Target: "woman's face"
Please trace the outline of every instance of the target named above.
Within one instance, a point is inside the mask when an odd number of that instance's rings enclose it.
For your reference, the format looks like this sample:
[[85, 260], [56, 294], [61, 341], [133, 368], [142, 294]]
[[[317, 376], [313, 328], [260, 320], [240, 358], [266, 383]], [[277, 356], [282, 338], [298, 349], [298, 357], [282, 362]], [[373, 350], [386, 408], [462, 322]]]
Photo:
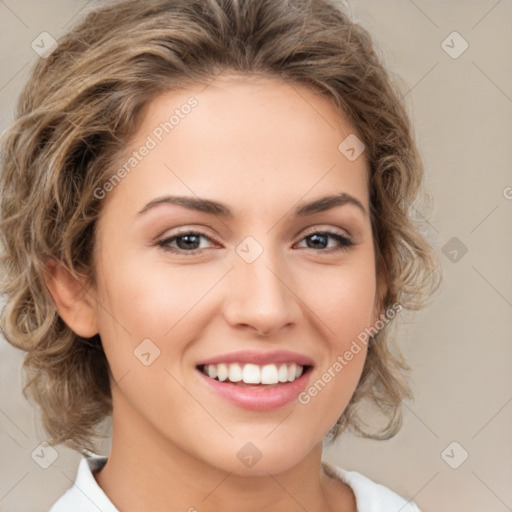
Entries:
[[[120, 161], [118, 179], [96, 194], [103, 195], [104, 207], [97, 228], [96, 260], [97, 278], [95, 320], [113, 375], [114, 421], [135, 444], [179, 450], [213, 466], [239, 474], [277, 473], [294, 466], [319, 444], [345, 408], [359, 380], [367, 351], [360, 342], [357, 354], [352, 342], [377, 319], [375, 261], [369, 212], [368, 165], [356, 142], [353, 126], [340, 116], [328, 100], [307, 88], [276, 79], [220, 75], [211, 85], [166, 93], [151, 103], [126, 159]], [[336, 204], [319, 199], [329, 196], [350, 198]], [[171, 196], [186, 198], [179, 205]], [[292, 362], [306, 366], [296, 371]], [[255, 384], [263, 374], [266, 384]], [[308, 391], [317, 382], [316, 393]]]

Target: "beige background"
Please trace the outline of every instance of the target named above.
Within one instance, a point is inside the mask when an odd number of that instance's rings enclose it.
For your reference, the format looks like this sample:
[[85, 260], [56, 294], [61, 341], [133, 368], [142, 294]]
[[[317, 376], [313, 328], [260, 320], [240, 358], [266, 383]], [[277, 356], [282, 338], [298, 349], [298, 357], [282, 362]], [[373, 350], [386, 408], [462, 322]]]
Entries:
[[[512, 1], [351, 0], [350, 5], [356, 17], [372, 32], [391, 71], [400, 75], [427, 170], [427, 184], [436, 201], [429, 232], [443, 265], [444, 281], [435, 302], [412, 321], [401, 323], [400, 341], [414, 372], [415, 400], [404, 404], [405, 419], [402, 431], [392, 440], [381, 442], [343, 436], [324, 458], [348, 469], [357, 470], [418, 503], [422, 511], [512, 511], [512, 340], [512, 276], [511, 267], [512, 243], [512, 57]], [[79, 455], [59, 445], [57, 460], [46, 470], [36, 465], [30, 454], [45, 438], [36, 414], [21, 396], [20, 367], [23, 355], [0, 339], [0, 511], [43, 512], [74, 481]], [[4, 0], [0, 2], [0, 129], [6, 128], [11, 119], [14, 102], [37, 56], [30, 44], [44, 30], [57, 38], [90, 7], [90, 2], [66, 0]], [[458, 58], [451, 58], [440, 45], [455, 30], [470, 44]], [[466, 246], [467, 253], [454, 263], [445, 254], [453, 243]], [[462, 41], [452, 36], [447, 40], [456, 52]], [[456, 469], [451, 468], [461, 462], [466, 451], [469, 457]]]

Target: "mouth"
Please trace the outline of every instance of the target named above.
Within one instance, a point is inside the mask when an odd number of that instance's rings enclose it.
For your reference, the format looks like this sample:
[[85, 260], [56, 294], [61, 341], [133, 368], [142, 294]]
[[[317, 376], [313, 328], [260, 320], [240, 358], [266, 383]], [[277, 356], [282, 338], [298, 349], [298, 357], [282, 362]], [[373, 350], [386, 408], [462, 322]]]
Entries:
[[252, 363], [231, 363], [203, 364], [195, 366], [198, 370], [211, 379], [221, 383], [232, 384], [242, 387], [272, 388], [282, 386], [297, 381], [302, 376], [310, 372], [314, 366], [310, 365], [303, 365], [293, 362], [291, 363], [284, 363], [259, 365]]
[[242, 409], [260, 412], [268, 412], [277, 410], [296, 402], [299, 394], [304, 391], [310, 379], [314, 366], [312, 359], [303, 355], [286, 351], [270, 353], [242, 352], [227, 354], [203, 361], [195, 367], [200, 380], [206, 387], [207, 392], [212, 393], [212, 398], [221, 400]]

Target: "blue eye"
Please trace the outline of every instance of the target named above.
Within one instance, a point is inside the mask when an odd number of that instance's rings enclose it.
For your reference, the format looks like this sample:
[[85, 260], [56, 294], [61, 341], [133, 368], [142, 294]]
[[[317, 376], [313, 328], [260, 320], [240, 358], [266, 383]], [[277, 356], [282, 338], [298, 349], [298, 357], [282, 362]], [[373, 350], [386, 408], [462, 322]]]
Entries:
[[[213, 242], [211, 238], [201, 232], [190, 231], [177, 234], [159, 241], [156, 244], [165, 251], [171, 252], [177, 254], [194, 255], [202, 251], [205, 247], [200, 247], [202, 238]], [[313, 247], [308, 245], [307, 249], [311, 249], [315, 252], [323, 252], [330, 253], [340, 251], [346, 251], [356, 244], [352, 240], [345, 236], [337, 233], [326, 231], [316, 231], [305, 236], [302, 240], [308, 240], [312, 241]], [[336, 247], [321, 247], [329, 245], [328, 239], [334, 240], [339, 245]], [[170, 245], [176, 243], [177, 246]]]
[[[191, 232], [181, 233], [162, 240], [156, 243], [166, 251], [182, 254], [180, 253], [184, 252], [188, 255], [192, 255], [201, 251], [201, 248], [197, 248], [201, 237], [211, 241], [209, 237], [199, 232]], [[177, 242], [178, 248], [170, 246], [170, 244], [176, 241]]]
[[[347, 237], [344, 236], [337, 233], [326, 231], [317, 231], [307, 235], [303, 240], [307, 240], [308, 239], [313, 241], [313, 245], [321, 245], [328, 244], [328, 239], [332, 239], [336, 241], [339, 245], [333, 248], [331, 247], [329, 251], [321, 251], [324, 252], [335, 252], [343, 250], [347, 250], [354, 245], [355, 245], [353, 241]], [[324, 247], [320, 247], [320, 249], [326, 249]], [[313, 246], [313, 250], [315, 247]]]

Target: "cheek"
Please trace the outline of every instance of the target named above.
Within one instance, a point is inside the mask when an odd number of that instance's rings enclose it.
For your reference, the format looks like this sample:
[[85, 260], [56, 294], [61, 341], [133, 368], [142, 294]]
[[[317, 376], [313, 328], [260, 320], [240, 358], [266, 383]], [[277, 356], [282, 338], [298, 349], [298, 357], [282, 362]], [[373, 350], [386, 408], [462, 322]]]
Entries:
[[[148, 263], [135, 256], [129, 257], [125, 254], [124, 258], [117, 258], [118, 264], [114, 264], [116, 257], [106, 261], [102, 268], [101, 284], [98, 313], [100, 333], [104, 342], [105, 351], [112, 367], [121, 365], [125, 367], [133, 363], [133, 351], [146, 339], [152, 340], [162, 353], [169, 352], [169, 358], [194, 337], [194, 332], [201, 329], [201, 302], [223, 275], [224, 270], [220, 269], [218, 273], [214, 272], [205, 265], [166, 266], [162, 261]], [[126, 350], [118, 350], [121, 344]]]
[[201, 279], [199, 271], [191, 266], [167, 268], [159, 262], [150, 264], [135, 255], [131, 257], [125, 257], [122, 263], [104, 269], [105, 280], [101, 298], [110, 305], [112, 316], [116, 319], [131, 333], [148, 337], [153, 336], [160, 339], [179, 319], [183, 317], [193, 304], [198, 302], [208, 288], [210, 279]]
[[315, 314], [311, 316], [316, 322], [317, 328], [322, 332], [326, 351], [322, 363], [308, 387], [298, 400], [311, 412], [309, 416], [318, 417], [316, 428], [326, 432], [335, 422], [346, 407], [359, 381], [367, 353], [367, 335], [365, 330], [372, 325], [376, 285], [372, 255], [361, 252], [357, 261], [353, 260], [351, 265], [344, 265], [316, 273], [314, 286], [303, 286], [303, 297], [308, 297], [308, 305]]
[[345, 350], [346, 346], [368, 327], [372, 325], [374, 304], [376, 291], [376, 281], [373, 264], [373, 258], [369, 257], [359, 259], [355, 264], [330, 268], [324, 271], [320, 271], [315, 274], [314, 284], [303, 282], [301, 296], [307, 298], [307, 305], [314, 312], [325, 337], [336, 350]]

